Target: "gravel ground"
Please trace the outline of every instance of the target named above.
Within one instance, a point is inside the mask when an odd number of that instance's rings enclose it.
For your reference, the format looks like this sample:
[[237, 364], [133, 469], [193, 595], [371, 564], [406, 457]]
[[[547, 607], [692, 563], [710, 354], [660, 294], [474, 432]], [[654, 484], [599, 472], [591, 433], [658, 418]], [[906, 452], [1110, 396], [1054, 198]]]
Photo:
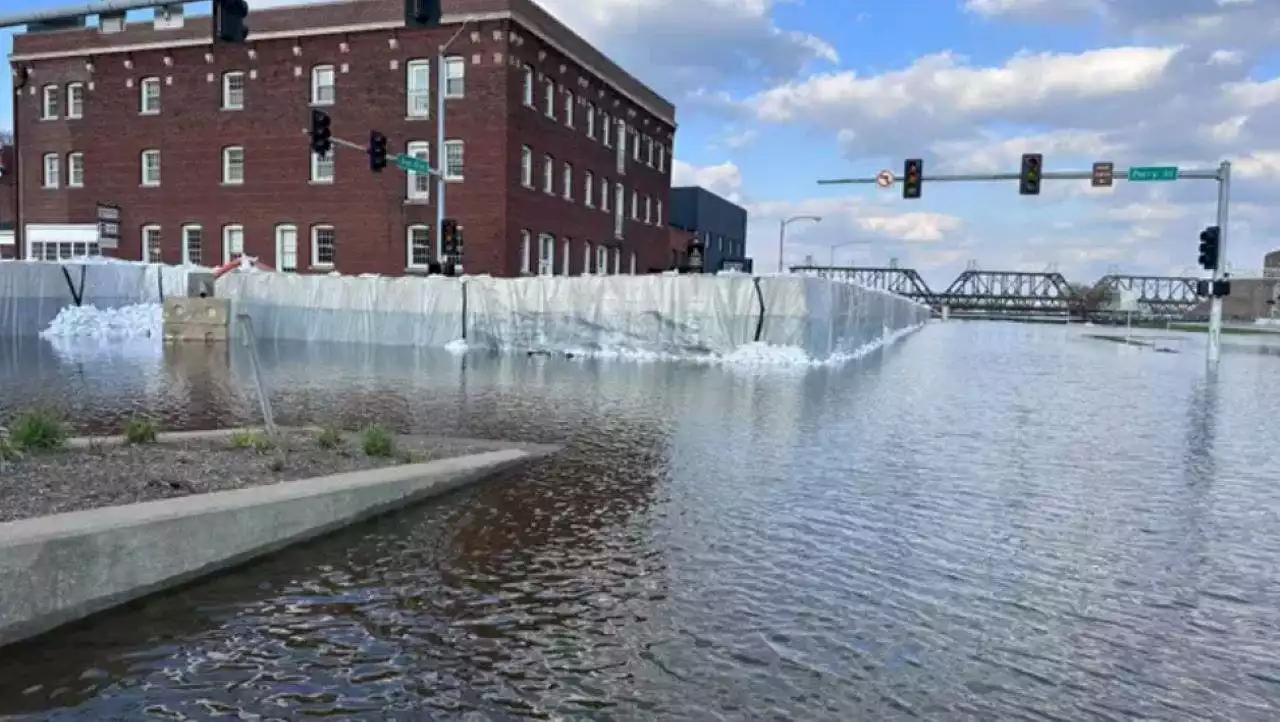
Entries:
[[315, 433], [285, 432], [282, 443], [273, 449], [233, 448], [229, 439], [173, 441], [141, 445], [98, 445], [92, 448], [29, 454], [20, 460], [5, 462], [0, 472], [0, 523], [53, 514], [278, 483], [331, 474], [446, 458], [510, 447], [499, 442], [419, 437], [397, 437], [397, 455], [390, 459], [364, 456], [357, 435], [347, 435], [340, 449], [322, 449]]

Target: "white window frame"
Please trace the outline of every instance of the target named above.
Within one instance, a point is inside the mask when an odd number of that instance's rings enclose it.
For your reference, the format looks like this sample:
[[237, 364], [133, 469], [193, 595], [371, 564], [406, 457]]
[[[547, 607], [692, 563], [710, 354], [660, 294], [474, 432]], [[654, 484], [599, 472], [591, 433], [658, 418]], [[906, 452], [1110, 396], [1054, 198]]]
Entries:
[[223, 264], [229, 263], [236, 258], [244, 257], [244, 226], [239, 224], [227, 224], [222, 227], [222, 246]]
[[654, 221], [654, 225], [660, 226], [662, 225], [663, 203], [661, 199], [656, 199], [655, 203], [656, 205]]
[[641, 136], [638, 130], [633, 128], [631, 131], [631, 135], [630, 140], [632, 152], [632, 159], [637, 163], [643, 162], [642, 161]]
[[553, 82], [548, 80], [544, 92], [544, 114], [549, 118], [555, 119], [556, 115], [555, 102], [557, 90], [557, 85]]
[[630, 217], [632, 221], [640, 221], [640, 215], [639, 194], [637, 190], [633, 189], [631, 195], [631, 212]]
[[[161, 172], [162, 164], [161, 153], [159, 149], [145, 149], [140, 154], [140, 175], [141, 185], [145, 187], [158, 187], [161, 183]], [[155, 174], [154, 178], [148, 178], [148, 158], [155, 157]]]
[[539, 254], [538, 271], [538, 275], [543, 276], [551, 276], [555, 274], [555, 236], [549, 233], [540, 233], [538, 237]]
[[644, 223], [651, 226], [653, 222], [652, 217], [652, 200], [650, 196], [646, 195], [644, 197]]
[[[444, 176], [447, 181], [463, 181], [465, 173], [465, 141], [458, 139], [445, 140], [444, 148], [445, 152]], [[457, 162], [455, 167], [455, 156]]]
[[[203, 232], [202, 227], [198, 224], [183, 224], [180, 229], [180, 236], [182, 259], [183, 265], [202, 265], [203, 259]], [[191, 251], [192, 250], [191, 235], [193, 231], [197, 234], [199, 242], [195, 245], [197, 253], [193, 259]]]
[[612, 254], [612, 275], [620, 275], [621, 271], [621, 249], [614, 247]]
[[571, 276], [571, 239], [565, 237], [562, 242], [561, 275], [566, 276]]
[[275, 265], [277, 271], [288, 273], [296, 273], [298, 269], [299, 254], [298, 229], [296, 225], [287, 223], [276, 224], [274, 231]]
[[651, 136], [646, 135], [644, 138], [645, 151], [647, 156], [646, 164], [650, 167], [654, 167], [655, 163], [654, 141]]
[[[434, 249], [434, 240], [431, 233], [431, 226], [426, 224], [411, 224], [406, 229], [405, 247], [406, 253], [406, 269], [428, 269], [432, 260]], [[425, 260], [421, 261], [415, 260], [415, 237], [415, 233], [423, 233], [426, 239], [421, 245]]]
[[603, 143], [606, 148], [612, 148], [614, 144], [613, 133], [613, 120], [609, 113], [603, 111], [601, 121], [601, 136]]
[[84, 187], [84, 152], [74, 151], [67, 154], [66, 161], [66, 184], [68, 188], [80, 188]]
[[595, 194], [594, 183], [594, 174], [590, 171], [584, 171], [584, 205], [587, 207], [594, 207], [595, 203], [594, 192]]
[[523, 102], [526, 107], [530, 108], [534, 108], [534, 85], [535, 75], [532, 66], [526, 64], [522, 66], [523, 80]]
[[666, 158], [666, 149], [665, 145], [659, 144], [657, 146], [657, 168], [659, 172], [665, 172]]
[[521, 181], [523, 186], [530, 189], [534, 188], [533, 179], [533, 150], [529, 145], [522, 146], [521, 167]]
[[406, 118], [429, 118], [431, 114], [431, 61], [427, 59], [415, 59], [407, 61], [405, 68]]
[[456, 99], [465, 97], [466, 62], [464, 57], [459, 55], [445, 57], [445, 99]]
[[71, 82], [66, 85], [66, 118], [71, 119], [80, 119], [84, 117], [85, 91], [85, 84], [81, 82]]
[[565, 88], [565, 125], [570, 128], [574, 128], [575, 118], [575, 108], [576, 98], [575, 94]]
[[139, 114], [144, 115], [160, 115], [162, 107], [162, 90], [161, 79], [155, 76], [142, 78], [139, 82]]
[[596, 139], [596, 118], [597, 110], [595, 104], [589, 103], [586, 109], [587, 123], [586, 132], [589, 139]]
[[[418, 202], [425, 202], [430, 200], [431, 194], [432, 178], [430, 174], [421, 174], [414, 172], [406, 172], [406, 200]], [[406, 147], [406, 155], [422, 159], [431, 162], [431, 143], [426, 141], [410, 141]]]
[[57, 189], [61, 187], [61, 159], [58, 153], [47, 153], [43, 155], [42, 166], [42, 187], [46, 189]]
[[615, 204], [614, 213], [614, 231], [615, 239], [622, 239], [624, 232], [625, 202], [626, 198], [625, 188], [621, 183], [617, 183], [614, 189], [614, 200]]
[[60, 106], [59, 89], [58, 85], [54, 84], [49, 84], [42, 87], [42, 93], [41, 120], [55, 120], [59, 118], [61, 110]]
[[562, 195], [565, 200], [573, 201], [574, 196], [574, 175], [572, 163], [564, 162], [562, 170], [563, 175], [562, 180]]
[[607, 177], [602, 179], [600, 187], [600, 207], [602, 212], [609, 213], [611, 201], [611, 182]]
[[596, 251], [596, 273], [600, 275], [608, 275], [608, 247], [602, 244], [597, 246]]
[[637, 275], [637, 255], [633, 250], [630, 254], [629, 271], [629, 275]]
[[583, 268], [582, 275], [590, 275], [592, 272], [592, 266], [594, 258], [594, 252], [592, 243], [588, 240], [584, 240]]
[[555, 190], [554, 178], [555, 160], [553, 156], [549, 155], [544, 155], [543, 183], [543, 191], [548, 194], [554, 194]]
[[616, 120], [617, 136], [616, 161], [616, 170], [619, 175], [625, 175], [626, 171], [626, 154], [627, 138], [626, 125], [623, 120]]
[[[149, 263], [157, 263], [162, 261], [161, 235], [162, 231], [160, 224], [146, 224], [140, 228], [140, 260]], [[155, 237], [154, 244], [151, 237], [153, 233]]]
[[335, 154], [331, 152], [322, 155], [314, 152], [310, 152], [310, 183], [317, 184], [334, 184], [336, 176], [336, 163]]
[[521, 229], [521, 264], [520, 273], [527, 276], [531, 274], [532, 235], [530, 231], [526, 229]]
[[[336, 230], [332, 224], [316, 224], [311, 226], [311, 248], [310, 267], [318, 269], [333, 269], [336, 264]], [[328, 261], [320, 262], [320, 233], [328, 231], [332, 236], [330, 254], [332, 258]]]
[[[223, 72], [222, 77], [222, 84], [221, 109], [234, 111], [243, 110], [245, 106], [245, 96], [247, 87], [245, 71], [232, 70]], [[240, 85], [238, 101], [235, 96], [232, 85], [237, 79]]]
[[[245, 181], [245, 154], [243, 146], [227, 146], [222, 149], [222, 185], [243, 185]], [[238, 153], [239, 157], [239, 177], [235, 178], [235, 157]]]
[[[333, 106], [336, 102], [336, 78], [337, 74], [335, 66], [331, 64], [319, 64], [312, 67], [310, 77], [311, 86], [310, 105], [315, 106]], [[327, 83], [321, 82], [326, 74], [331, 80]], [[327, 98], [325, 93], [326, 87], [328, 91]]]

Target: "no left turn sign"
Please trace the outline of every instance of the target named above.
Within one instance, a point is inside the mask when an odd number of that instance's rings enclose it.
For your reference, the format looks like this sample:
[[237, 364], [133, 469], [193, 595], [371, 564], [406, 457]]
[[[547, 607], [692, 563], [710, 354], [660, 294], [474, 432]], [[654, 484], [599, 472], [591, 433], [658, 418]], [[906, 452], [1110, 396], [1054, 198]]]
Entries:
[[881, 188], [887, 188], [893, 185], [894, 181], [894, 176], [891, 171], [886, 169], [879, 172], [875, 178], [877, 186]]

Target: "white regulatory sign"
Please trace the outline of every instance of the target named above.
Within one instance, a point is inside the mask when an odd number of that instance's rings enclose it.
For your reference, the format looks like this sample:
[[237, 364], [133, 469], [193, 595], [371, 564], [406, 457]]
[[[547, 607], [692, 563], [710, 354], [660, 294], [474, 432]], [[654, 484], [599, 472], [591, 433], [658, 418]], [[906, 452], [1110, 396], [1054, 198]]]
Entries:
[[894, 181], [894, 176], [892, 172], [886, 169], [879, 172], [875, 178], [877, 186], [883, 188], [887, 188], [893, 185]]

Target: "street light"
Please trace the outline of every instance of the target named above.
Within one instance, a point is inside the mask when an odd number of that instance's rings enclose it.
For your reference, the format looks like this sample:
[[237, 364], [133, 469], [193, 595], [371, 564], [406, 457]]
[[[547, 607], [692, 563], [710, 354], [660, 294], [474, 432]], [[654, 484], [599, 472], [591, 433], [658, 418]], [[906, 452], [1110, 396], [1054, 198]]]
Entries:
[[837, 249], [853, 245], [863, 245], [869, 243], [866, 241], [856, 240], [854, 241], [850, 241], [834, 244], [830, 246], [829, 268], [833, 268], [835, 264], [835, 252]]
[[793, 222], [802, 221], [811, 221], [816, 223], [821, 222], [822, 217], [814, 215], [797, 215], [782, 220], [780, 224], [778, 270], [779, 274], [784, 272], [784, 259], [785, 237], [787, 226]]

